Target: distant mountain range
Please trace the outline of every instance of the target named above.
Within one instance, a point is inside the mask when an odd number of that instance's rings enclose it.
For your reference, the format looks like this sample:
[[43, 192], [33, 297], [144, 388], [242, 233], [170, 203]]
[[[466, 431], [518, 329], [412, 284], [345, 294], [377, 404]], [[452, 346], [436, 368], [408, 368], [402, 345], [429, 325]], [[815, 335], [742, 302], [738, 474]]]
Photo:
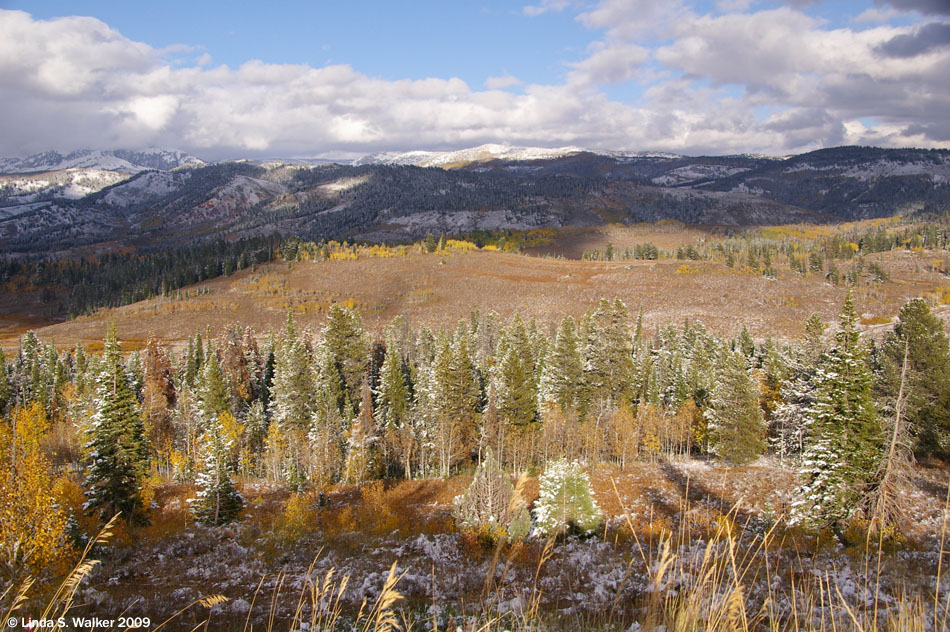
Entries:
[[950, 209], [950, 150], [884, 149], [842, 146], [784, 158], [751, 155], [692, 157], [671, 154], [591, 151], [575, 147], [551, 149], [487, 145], [459, 151], [372, 154], [343, 164], [303, 160], [207, 163], [178, 151], [82, 151], [64, 155], [52, 152], [23, 159], [0, 159], [0, 219], [0, 254], [29, 257], [59, 253], [85, 253], [116, 249], [154, 250], [216, 239], [275, 233], [312, 239], [337, 238], [394, 241], [418, 238], [428, 232], [460, 233], [476, 230], [523, 229], [676, 219], [687, 223], [732, 226], [802, 222], [827, 222]]
[[0, 158], [0, 174], [15, 174], [38, 173], [74, 169], [90, 169], [102, 171], [113, 171], [133, 174], [148, 170], [169, 170], [184, 166], [203, 166], [204, 161], [180, 151], [155, 149], [142, 151], [114, 150], [80, 150], [64, 155], [54, 151], [36, 154], [26, 158]]

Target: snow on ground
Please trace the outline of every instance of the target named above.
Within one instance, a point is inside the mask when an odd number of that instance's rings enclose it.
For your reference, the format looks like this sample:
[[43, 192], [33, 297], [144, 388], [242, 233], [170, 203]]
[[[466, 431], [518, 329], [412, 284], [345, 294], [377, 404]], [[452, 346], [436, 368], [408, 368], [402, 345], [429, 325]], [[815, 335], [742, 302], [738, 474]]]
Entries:
[[71, 169], [65, 171], [53, 172], [35, 176], [8, 176], [0, 177], [0, 200], [16, 203], [29, 203], [39, 199], [62, 198], [74, 200], [99, 191], [129, 178], [128, 174], [111, 171], [88, 169]]
[[[754, 549], [797, 484], [794, 469], [768, 458], [744, 468], [726, 468], [707, 461], [687, 460], [634, 464], [622, 472], [612, 467], [600, 466], [590, 473], [597, 499], [609, 516], [608, 528], [591, 537], [571, 537], [554, 545], [549, 558], [538, 568], [545, 542], [534, 540], [511, 547], [495, 560], [492, 550], [475, 546], [453, 531], [375, 533], [363, 523], [354, 531], [332, 533], [317, 526], [293, 541], [279, 541], [266, 522], [251, 518], [220, 529], [188, 526], [108, 557], [80, 593], [78, 603], [94, 604], [99, 614], [118, 610], [141, 597], [153, 617], [167, 616], [204, 594], [222, 593], [230, 599], [217, 616], [243, 621], [251, 607], [251, 623], [265, 624], [274, 591], [280, 588], [277, 619], [290, 617], [300, 595], [332, 570], [335, 578], [349, 577], [342, 601], [353, 609], [376, 598], [394, 561], [400, 578], [397, 588], [405, 597], [404, 606], [447, 625], [456, 614], [474, 616], [486, 608], [495, 613], [521, 613], [538, 599], [542, 612], [565, 621], [589, 621], [613, 612], [635, 620], [652, 593], [688, 592], [696, 586], [704, 559], [728, 560], [730, 544], [715, 535], [731, 523], [740, 551]], [[743, 578], [748, 605], [757, 609], [771, 593], [775, 613], [792, 612], [791, 584], [830, 582], [850, 605], [862, 609], [894, 610], [904, 589], [911, 595], [933, 595], [943, 525], [946, 520], [946, 471], [921, 468], [908, 495], [914, 509], [915, 523], [905, 545], [880, 557], [881, 584], [866, 571], [878, 567], [877, 551], [865, 554], [860, 543], [847, 547], [832, 540], [819, 542], [790, 533], [779, 538], [766, 554], [758, 553], [755, 570]], [[418, 503], [402, 498], [403, 506], [443, 515], [448, 508], [426, 496]], [[330, 493], [329, 507], [344, 511], [359, 497], [346, 489]], [[671, 534], [670, 563], [662, 582], [654, 583], [664, 543]], [[266, 496], [269, 487], [259, 483], [243, 487], [245, 498]], [[272, 500], [255, 505], [278, 513], [283, 501]], [[181, 502], [165, 504], [165, 511], [181, 510]], [[431, 489], [447, 483], [423, 481]], [[817, 604], [811, 614], [820, 618], [822, 610]]]
[[748, 171], [751, 169], [738, 167], [731, 167], [724, 165], [714, 165], [695, 164], [677, 168], [661, 176], [653, 178], [652, 182], [662, 186], [666, 186], [701, 180], [716, 178], [721, 178]]
[[318, 187], [320, 190], [328, 194], [333, 194], [338, 193], [352, 189], [366, 182], [371, 178], [368, 174], [363, 176], [348, 178], [342, 178]]
[[178, 172], [174, 173], [153, 171], [145, 173], [132, 179], [125, 183], [110, 190], [101, 200], [104, 204], [115, 207], [127, 207], [138, 204], [146, 200], [155, 199], [176, 191], [192, 175], [187, 172]]

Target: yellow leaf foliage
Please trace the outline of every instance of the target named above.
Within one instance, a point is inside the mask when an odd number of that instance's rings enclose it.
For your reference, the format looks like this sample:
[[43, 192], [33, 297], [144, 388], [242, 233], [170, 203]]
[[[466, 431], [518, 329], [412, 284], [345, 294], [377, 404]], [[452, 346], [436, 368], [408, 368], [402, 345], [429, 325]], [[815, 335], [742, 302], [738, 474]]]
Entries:
[[33, 453], [38, 452], [40, 442], [48, 431], [50, 425], [44, 408], [39, 402], [32, 402], [25, 407], [15, 407], [12, 416], [12, 425], [15, 432], [14, 440], [16, 444], [15, 448], [16, 452]]
[[[0, 427], [0, 575], [9, 580], [25, 571], [37, 576], [49, 572], [56, 573], [69, 550], [66, 544], [67, 515], [56, 493], [57, 483], [50, 465], [38, 448], [40, 436], [27, 435], [30, 440], [24, 443], [14, 437], [12, 424], [2, 423]], [[23, 420], [25, 428], [35, 429], [42, 426], [39, 416], [29, 408], [25, 411], [15, 411], [18, 421]], [[18, 425], [15, 433], [18, 438], [22, 429]]]

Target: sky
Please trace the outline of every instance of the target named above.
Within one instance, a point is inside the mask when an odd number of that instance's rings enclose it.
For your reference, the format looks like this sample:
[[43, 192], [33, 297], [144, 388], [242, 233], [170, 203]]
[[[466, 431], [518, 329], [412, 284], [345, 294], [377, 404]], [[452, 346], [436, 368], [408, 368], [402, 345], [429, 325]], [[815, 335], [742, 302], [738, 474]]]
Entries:
[[245, 158], [350, 158], [373, 152], [460, 149], [485, 143], [699, 154], [759, 153], [781, 155], [846, 144], [950, 148], [950, 0], [646, 0], [410, 1], [318, 0], [272, 3], [166, 0], [160, 3], [46, 0], [0, 1], [0, 156], [23, 156], [47, 150], [168, 148], [186, 151], [206, 160]]

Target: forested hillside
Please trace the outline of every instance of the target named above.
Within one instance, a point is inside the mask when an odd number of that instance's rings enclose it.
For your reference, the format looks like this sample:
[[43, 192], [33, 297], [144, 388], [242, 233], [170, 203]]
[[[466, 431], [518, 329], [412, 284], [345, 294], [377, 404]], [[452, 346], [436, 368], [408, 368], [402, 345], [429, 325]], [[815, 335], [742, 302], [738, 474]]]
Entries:
[[283, 235], [314, 241], [345, 238], [392, 242], [417, 239], [429, 232], [457, 234], [479, 230], [502, 230], [644, 222], [672, 219], [691, 224], [727, 226], [768, 225], [797, 222], [826, 222], [922, 213], [945, 213], [950, 199], [948, 152], [844, 147], [779, 160], [745, 156], [701, 157], [576, 153], [548, 159], [476, 161], [445, 168], [395, 164], [302, 164], [297, 162], [193, 164], [168, 171], [144, 171], [118, 182], [92, 173], [64, 172], [41, 180], [37, 175], [0, 177], [0, 252], [22, 259], [50, 255], [71, 256], [120, 250], [153, 251], [177, 245], [202, 245], [226, 238]]

